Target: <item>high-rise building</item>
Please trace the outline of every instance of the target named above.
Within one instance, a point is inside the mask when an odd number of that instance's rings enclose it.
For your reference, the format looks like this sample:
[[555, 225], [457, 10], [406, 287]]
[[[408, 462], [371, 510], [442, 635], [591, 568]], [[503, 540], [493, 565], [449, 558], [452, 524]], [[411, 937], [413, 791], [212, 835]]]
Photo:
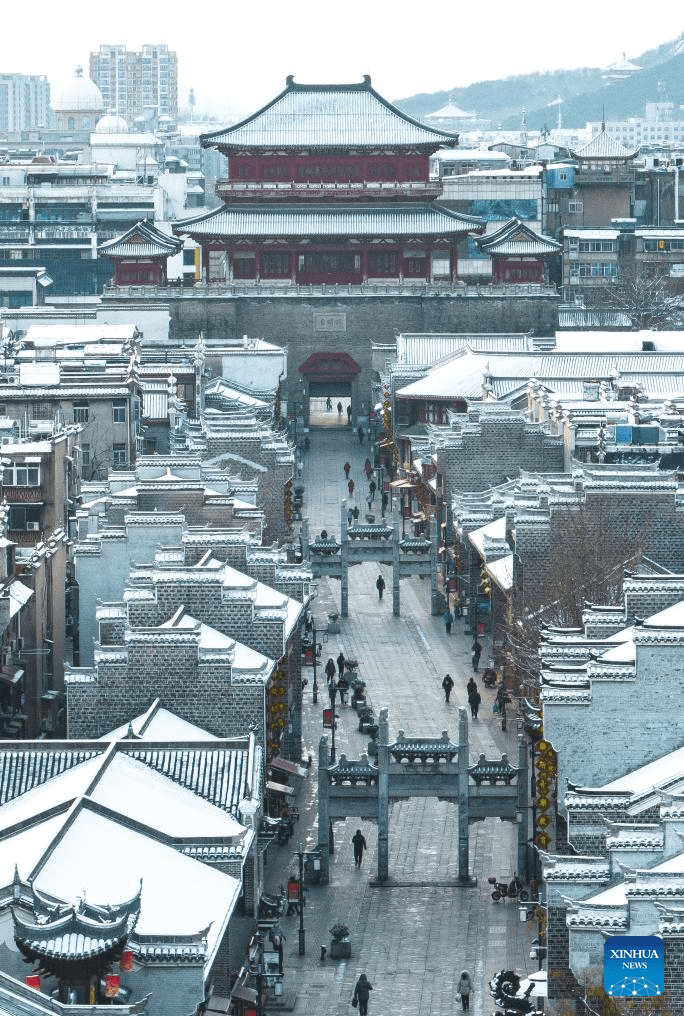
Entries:
[[141, 52], [127, 51], [124, 45], [102, 45], [98, 52], [90, 53], [90, 77], [102, 93], [106, 110], [117, 114], [125, 119], [131, 129], [142, 117], [148, 124], [156, 118], [164, 116], [176, 122], [178, 105], [177, 55], [165, 45], [144, 45]]
[[0, 131], [4, 133], [28, 130], [43, 126], [48, 126], [50, 114], [50, 88], [47, 78], [43, 75], [26, 75], [3, 72], [0, 76]]

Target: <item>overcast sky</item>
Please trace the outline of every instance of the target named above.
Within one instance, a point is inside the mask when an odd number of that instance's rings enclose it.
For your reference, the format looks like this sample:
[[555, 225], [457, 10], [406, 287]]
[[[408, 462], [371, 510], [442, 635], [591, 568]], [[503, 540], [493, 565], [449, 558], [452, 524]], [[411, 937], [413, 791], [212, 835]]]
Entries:
[[622, 0], [571, 0], [564, 5], [547, 0], [490, 0], [423, 2], [401, 0], [223, 0], [193, 3], [189, 0], [111, 0], [106, 4], [93, 0], [33, 0], [27, 3], [4, 0], [0, 25], [2, 40], [0, 71], [47, 75], [54, 86], [72, 75], [78, 64], [87, 72], [89, 53], [108, 43], [121, 43], [136, 51], [145, 43], [165, 43], [179, 55], [179, 104], [185, 107], [190, 86], [195, 90], [198, 114], [207, 109], [244, 117], [281, 92], [289, 73], [302, 83], [353, 82], [370, 73], [374, 88], [392, 100], [522, 73], [585, 66], [602, 67], [677, 38], [684, 30], [683, 0], [659, 0], [650, 18], [645, 7]]

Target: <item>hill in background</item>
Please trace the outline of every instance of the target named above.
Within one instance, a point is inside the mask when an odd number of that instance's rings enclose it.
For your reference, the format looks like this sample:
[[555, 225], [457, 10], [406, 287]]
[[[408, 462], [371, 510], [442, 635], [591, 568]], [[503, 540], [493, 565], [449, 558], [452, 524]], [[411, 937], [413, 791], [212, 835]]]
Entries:
[[674, 102], [677, 107], [683, 106], [676, 118], [684, 117], [684, 34], [677, 39], [629, 60], [641, 68], [627, 79], [619, 80], [603, 78], [604, 70], [594, 68], [541, 72], [476, 83], [470, 86], [432, 93], [424, 93], [395, 101], [395, 105], [416, 119], [423, 119], [427, 114], [434, 113], [451, 99], [463, 110], [491, 120], [493, 128], [512, 130], [519, 128], [523, 106], [527, 112], [527, 122], [530, 130], [537, 130], [546, 125], [552, 130], [557, 121], [557, 106], [549, 106], [559, 96], [563, 100], [561, 110], [563, 127], [583, 128], [589, 120], [601, 120], [605, 108], [605, 120], [620, 120], [632, 116], [642, 117], [645, 102]]

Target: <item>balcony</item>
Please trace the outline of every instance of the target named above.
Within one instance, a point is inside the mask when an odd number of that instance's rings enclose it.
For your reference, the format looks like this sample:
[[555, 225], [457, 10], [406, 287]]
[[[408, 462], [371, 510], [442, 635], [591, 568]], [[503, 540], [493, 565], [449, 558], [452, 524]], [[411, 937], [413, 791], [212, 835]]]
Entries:
[[316, 201], [332, 199], [357, 201], [390, 199], [429, 200], [439, 197], [442, 192], [441, 182], [437, 181], [328, 182], [254, 181], [217, 180], [216, 193], [224, 200], [270, 200], [279, 201], [306, 200]]

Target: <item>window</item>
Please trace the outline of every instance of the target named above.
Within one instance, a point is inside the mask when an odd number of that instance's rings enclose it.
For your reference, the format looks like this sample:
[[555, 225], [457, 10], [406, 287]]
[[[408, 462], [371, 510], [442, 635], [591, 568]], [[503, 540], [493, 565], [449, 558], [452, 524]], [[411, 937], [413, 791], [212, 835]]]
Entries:
[[112, 423], [126, 423], [126, 399], [114, 399], [112, 405]]
[[89, 403], [84, 400], [73, 402], [73, 421], [76, 423], [87, 423], [89, 420]]
[[81, 460], [83, 469], [86, 470], [90, 465], [90, 444], [83, 444], [81, 447]]
[[9, 529], [16, 531], [40, 531], [41, 527], [40, 522], [40, 515], [41, 509], [38, 507], [30, 507], [9, 505]]
[[397, 274], [397, 256], [396, 252], [370, 252], [368, 255], [368, 277], [395, 277]]
[[15, 486], [19, 487], [40, 486], [40, 470], [38, 465], [29, 465], [25, 463], [16, 463], [4, 467], [3, 482], [5, 486]]
[[433, 256], [432, 263], [432, 272], [433, 278], [449, 278], [451, 269], [449, 256]]
[[613, 252], [615, 249], [615, 245], [613, 241], [591, 240], [579, 240], [579, 252]]
[[568, 206], [568, 212], [572, 214], [583, 213], [583, 201], [569, 201]]
[[265, 278], [275, 278], [288, 277], [290, 273], [290, 255], [287, 253], [263, 253], [261, 259], [261, 275]]
[[123, 468], [127, 465], [126, 456], [126, 444], [114, 444], [112, 452], [112, 464], [114, 468]]

